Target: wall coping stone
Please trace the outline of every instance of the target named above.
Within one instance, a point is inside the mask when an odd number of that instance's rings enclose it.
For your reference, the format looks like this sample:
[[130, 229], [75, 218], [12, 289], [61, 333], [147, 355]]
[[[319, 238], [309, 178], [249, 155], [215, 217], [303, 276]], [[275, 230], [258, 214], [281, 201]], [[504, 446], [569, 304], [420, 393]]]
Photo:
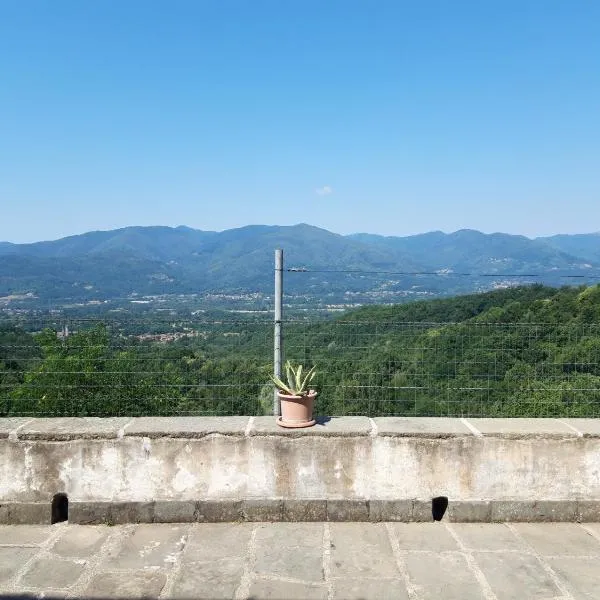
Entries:
[[59, 418], [38, 418], [31, 420], [14, 431], [16, 439], [27, 440], [66, 441], [77, 439], [105, 439], [118, 438], [123, 428], [131, 419], [126, 417], [112, 417], [108, 418], [90, 417], [63, 417]]
[[201, 438], [210, 435], [219, 435], [241, 437], [264, 436], [280, 436], [296, 438], [310, 436], [339, 437], [401, 437], [434, 439], [460, 437], [489, 437], [511, 439], [600, 437], [600, 419], [570, 419], [526, 418], [504, 419], [404, 417], [379, 417], [371, 419], [360, 416], [336, 417], [319, 417], [315, 426], [304, 429], [286, 429], [278, 426], [272, 416], [249, 417], [245, 416], [207, 417], [178, 416], [174, 417], [113, 417], [109, 418], [85, 417], [33, 418], [22, 417], [0, 418], [0, 439], [42, 441], [65, 441], [81, 439], [116, 439], [124, 437], [175, 438]]
[[372, 428], [370, 418], [362, 416], [332, 417], [318, 417], [317, 422], [313, 427], [295, 429], [291, 428], [285, 428], [277, 425], [275, 417], [269, 416], [261, 416], [254, 418], [251, 426], [248, 432], [249, 436], [268, 436], [272, 435], [290, 437], [318, 436], [335, 437], [352, 437], [369, 436]]
[[0, 418], [0, 439], [4, 439], [8, 438], [21, 427], [25, 424], [31, 421], [33, 419], [26, 417], [14, 417], [10, 418]]
[[216, 417], [176, 416], [174, 417], [143, 417], [135, 418], [129, 422], [125, 428], [124, 435], [128, 437], [132, 436], [154, 438], [166, 437], [189, 438], [201, 438], [211, 434], [215, 434], [244, 437], [250, 417], [244, 416]]
[[580, 437], [582, 436], [573, 426], [569, 426], [557, 419], [543, 418], [534, 419], [522, 418], [472, 418], [467, 421], [480, 432], [485, 437], [501, 437], [509, 439], [523, 439], [535, 437], [551, 438]]
[[569, 418], [567, 419], [561, 419], [562, 422], [580, 432], [583, 437], [600, 437], [600, 418]]
[[373, 419], [377, 429], [377, 435], [381, 436], [400, 437], [450, 438], [452, 437], [473, 436], [474, 432], [458, 418], [428, 417], [378, 417]]

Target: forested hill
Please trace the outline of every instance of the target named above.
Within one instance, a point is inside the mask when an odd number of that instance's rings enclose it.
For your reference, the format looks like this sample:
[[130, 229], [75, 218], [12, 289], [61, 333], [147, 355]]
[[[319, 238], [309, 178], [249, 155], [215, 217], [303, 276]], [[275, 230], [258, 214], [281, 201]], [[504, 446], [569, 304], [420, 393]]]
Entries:
[[300, 336], [293, 331], [286, 335], [294, 358], [323, 368], [321, 384], [325, 389], [329, 411], [350, 414], [462, 416], [600, 416], [600, 286], [556, 289], [538, 285], [528, 287], [386, 307], [365, 307], [346, 314], [337, 322], [312, 326]]
[[383, 324], [389, 322], [451, 323], [469, 322], [512, 323], [567, 324], [600, 323], [600, 285], [589, 287], [571, 287], [555, 288], [542, 285], [533, 285], [499, 290], [491, 292], [387, 306], [366, 306], [346, 313], [341, 319], [351, 321], [366, 321]]
[[[375, 415], [484, 416], [600, 416], [600, 286], [556, 289], [539, 285], [389, 307], [366, 307], [346, 314], [334, 321], [285, 321], [284, 326], [285, 358], [317, 367], [318, 413], [324, 415], [357, 414]], [[192, 320], [185, 322], [179, 319], [161, 322], [168, 337], [141, 335], [130, 324], [82, 322], [73, 324], [68, 337], [56, 327], [30, 333], [20, 327], [0, 327], [0, 415], [74, 415], [267, 414], [272, 408], [273, 391], [267, 375], [272, 371], [272, 323], [251, 320], [219, 321]]]

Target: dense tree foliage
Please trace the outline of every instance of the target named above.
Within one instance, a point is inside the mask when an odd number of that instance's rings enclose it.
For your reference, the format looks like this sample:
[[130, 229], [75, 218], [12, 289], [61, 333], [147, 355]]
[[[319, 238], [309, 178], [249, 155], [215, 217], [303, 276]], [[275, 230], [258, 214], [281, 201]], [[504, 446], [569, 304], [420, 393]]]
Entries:
[[[316, 322], [296, 321], [284, 323], [286, 358], [317, 366], [317, 410], [320, 414], [542, 416], [596, 416], [600, 414], [600, 286], [553, 289], [541, 285], [452, 298], [391, 306], [368, 306], [346, 314], [337, 320]], [[78, 324], [68, 337], [54, 327], [33, 332], [13, 325], [0, 329], [0, 415], [66, 415], [269, 414], [272, 406], [272, 389], [267, 380], [272, 362], [272, 324], [250, 318], [246, 320], [153, 323], [150, 332], [139, 324]]]

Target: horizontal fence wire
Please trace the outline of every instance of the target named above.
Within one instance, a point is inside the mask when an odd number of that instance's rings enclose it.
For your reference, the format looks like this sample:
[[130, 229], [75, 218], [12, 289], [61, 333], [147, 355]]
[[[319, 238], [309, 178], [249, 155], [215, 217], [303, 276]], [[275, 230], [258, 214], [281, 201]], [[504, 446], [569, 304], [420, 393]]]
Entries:
[[[600, 417], [600, 324], [484, 323], [480, 322], [446, 323], [322, 320], [284, 320], [283, 327], [284, 358], [318, 368], [313, 387], [318, 390], [316, 413], [324, 415], [411, 416]], [[53, 319], [0, 324], [0, 416], [262, 415], [272, 413], [273, 387], [269, 380], [273, 357], [273, 323], [262, 316], [243, 320], [156, 319], [138, 320]]]

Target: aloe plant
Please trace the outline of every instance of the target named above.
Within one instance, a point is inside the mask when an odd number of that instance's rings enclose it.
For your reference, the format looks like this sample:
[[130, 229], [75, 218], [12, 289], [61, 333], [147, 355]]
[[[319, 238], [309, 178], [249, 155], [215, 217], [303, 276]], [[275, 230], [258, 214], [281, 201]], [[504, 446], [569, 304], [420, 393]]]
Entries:
[[308, 386], [314, 377], [316, 367], [314, 366], [303, 374], [303, 366], [301, 365], [294, 367], [288, 359], [284, 367], [287, 383], [275, 375], [270, 375], [271, 379], [277, 388], [282, 392], [288, 395], [297, 396], [305, 396], [309, 394], [309, 390]]

